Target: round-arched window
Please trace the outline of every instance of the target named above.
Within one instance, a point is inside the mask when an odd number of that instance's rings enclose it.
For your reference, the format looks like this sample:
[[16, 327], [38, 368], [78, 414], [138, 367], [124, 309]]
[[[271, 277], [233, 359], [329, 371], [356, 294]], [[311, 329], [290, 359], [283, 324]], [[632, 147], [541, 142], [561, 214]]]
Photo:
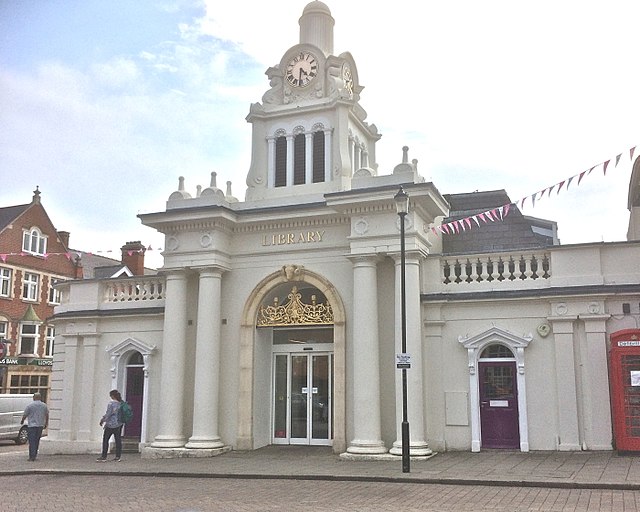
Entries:
[[499, 344], [492, 344], [485, 348], [480, 355], [480, 359], [508, 358], [514, 358], [514, 355], [509, 348], [503, 345]]

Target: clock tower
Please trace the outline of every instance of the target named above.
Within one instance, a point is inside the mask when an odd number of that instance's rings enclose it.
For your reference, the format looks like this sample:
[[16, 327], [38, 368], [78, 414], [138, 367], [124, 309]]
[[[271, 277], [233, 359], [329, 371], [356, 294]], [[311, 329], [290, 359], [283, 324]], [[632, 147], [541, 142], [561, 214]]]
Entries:
[[262, 102], [252, 104], [247, 120], [252, 126], [252, 154], [251, 165], [247, 178], [246, 201], [277, 201], [287, 197], [315, 196], [330, 192], [350, 190], [352, 177], [357, 173], [367, 176], [376, 175], [375, 143], [381, 138], [375, 125], [366, 122], [366, 111], [359, 105], [360, 93], [363, 88], [359, 83], [356, 64], [350, 52], [333, 55], [333, 34], [334, 20], [328, 7], [320, 1], [313, 1], [306, 6], [300, 19], [300, 41], [285, 52], [279, 63], [266, 71], [271, 87], [262, 97]]

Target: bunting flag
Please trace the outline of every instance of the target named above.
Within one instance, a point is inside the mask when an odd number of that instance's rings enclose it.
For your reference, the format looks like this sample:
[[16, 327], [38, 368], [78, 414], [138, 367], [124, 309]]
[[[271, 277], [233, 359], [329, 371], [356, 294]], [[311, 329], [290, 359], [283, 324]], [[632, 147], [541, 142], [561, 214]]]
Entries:
[[[511, 206], [524, 208], [527, 199], [531, 200], [532, 209], [535, 205], [536, 199], [540, 201], [546, 192], [549, 198], [553, 190], [556, 189], [556, 195], [559, 195], [562, 189], [568, 190], [573, 180], [577, 178], [577, 185], [579, 185], [585, 177], [590, 175], [594, 169], [602, 166], [604, 176], [606, 176], [607, 171], [612, 159], [608, 159], [590, 168], [530, 195], [525, 196], [517, 201], [488, 210], [474, 215], [437, 226], [438, 230], [432, 229], [435, 235], [439, 231], [448, 235], [457, 234], [473, 227], [472, 221], [474, 221], [477, 227], [481, 227], [480, 220], [484, 223], [504, 220], [508, 214]], [[620, 153], [615, 156], [614, 168], [617, 167], [624, 153]], [[630, 161], [632, 162], [637, 145], [629, 149], [629, 153]]]
[[[53, 256], [61, 256], [71, 261], [76, 257], [82, 255], [78, 253], [84, 253], [88, 255], [99, 255], [104, 254], [119, 253], [119, 250], [85, 251], [79, 250], [75, 251], [62, 252], [47, 252], [41, 255], [24, 252], [25, 251], [20, 252], [0, 253], [0, 259], [4, 264], [9, 257], [23, 257], [30, 256], [42, 258], [46, 260]], [[149, 246], [144, 250], [130, 250], [126, 253], [131, 256], [137, 253], [142, 253], [146, 251], [150, 251], [157, 250], [161, 251], [164, 249], [160, 248], [155, 249]]]

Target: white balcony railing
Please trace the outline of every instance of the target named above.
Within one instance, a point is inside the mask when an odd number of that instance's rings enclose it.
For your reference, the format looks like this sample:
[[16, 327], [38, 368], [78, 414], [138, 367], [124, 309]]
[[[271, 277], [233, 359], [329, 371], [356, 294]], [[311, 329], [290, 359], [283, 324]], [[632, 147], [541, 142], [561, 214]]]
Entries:
[[161, 300], [165, 299], [165, 278], [155, 277], [146, 277], [122, 279], [112, 279], [104, 281], [104, 301], [108, 303], [114, 303]]
[[551, 275], [551, 258], [548, 252], [516, 252], [497, 254], [446, 256], [441, 258], [441, 282], [445, 285], [460, 285], [478, 283], [490, 283], [494, 286], [517, 282], [549, 279]]

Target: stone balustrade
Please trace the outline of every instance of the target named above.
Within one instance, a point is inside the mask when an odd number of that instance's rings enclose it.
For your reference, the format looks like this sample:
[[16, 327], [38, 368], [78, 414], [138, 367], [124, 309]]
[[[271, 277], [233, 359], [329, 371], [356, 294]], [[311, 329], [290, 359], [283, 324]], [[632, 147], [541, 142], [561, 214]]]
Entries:
[[145, 301], [163, 300], [165, 291], [165, 282], [164, 278], [154, 276], [152, 277], [141, 277], [121, 279], [113, 279], [104, 281], [104, 301], [108, 303], [115, 303]]
[[446, 285], [460, 285], [476, 283], [492, 283], [496, 285], [503, 283], [507, 284], [515, 281], [519, 282], [540, 279], [549, 279], [551, 275], [551, 260], [549, 252], [526, 252], [521, 252], [465, 255], [455, 256], [445, 256], [440, 259], [441, 271], [441, 282]]

